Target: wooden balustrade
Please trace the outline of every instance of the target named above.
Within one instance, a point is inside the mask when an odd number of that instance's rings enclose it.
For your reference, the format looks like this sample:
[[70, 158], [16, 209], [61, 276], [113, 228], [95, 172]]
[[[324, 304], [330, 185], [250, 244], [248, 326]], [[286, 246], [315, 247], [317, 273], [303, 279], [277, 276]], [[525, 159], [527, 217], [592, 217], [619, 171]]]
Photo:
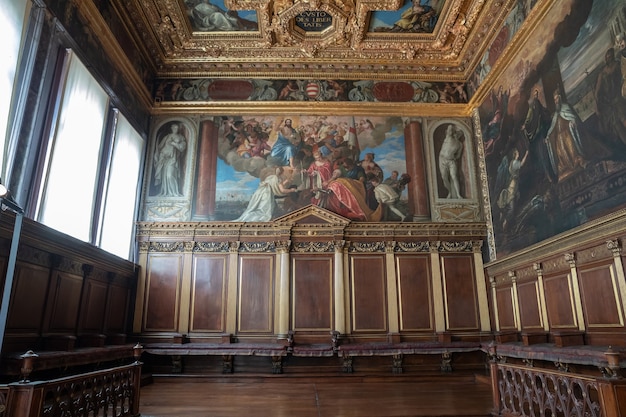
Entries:
[[494, 407], [492, 415], [506, 417], [513, 416], [520, 417], [543, 416], [576, 417], [584, 416], [597, 417], [622, 416], [626, 415], [626, 380], [617, 376], [609, 378], [572, 373], [562, 370], [553, 370], [525, 365], [504, 363], [502, 357], [500, 362], [491, 362], [491, 372]]
[[139, 404], [141, 369], [141, 362], [136, 362], [132, 364], [74, 376], [46, 381], [37, 381], [33, 382], [25, 381], [6, 385], [0, 388], [0, 416], [23, 417], [76, 417], [88, 415], [96, 417], [122, 417], [139, 416]]

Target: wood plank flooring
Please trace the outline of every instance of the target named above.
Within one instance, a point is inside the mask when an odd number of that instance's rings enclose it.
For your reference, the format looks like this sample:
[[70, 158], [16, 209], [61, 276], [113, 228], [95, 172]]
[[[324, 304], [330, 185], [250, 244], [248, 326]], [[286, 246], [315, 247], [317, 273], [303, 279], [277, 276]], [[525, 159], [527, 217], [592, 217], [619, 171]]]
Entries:
[[434, 417], [489, 416], [492, 406], [491, 388], [486, 381], [476, 382], [470, 379], [460, 380], [440, 378], [428, 381], [394, 376], [390, 377], [340, 378], [336, 377], [292, 378], [251, 377], [245, 378], [158, 378], [141, 389], [140, 412], [142, 417], [342, 417]]

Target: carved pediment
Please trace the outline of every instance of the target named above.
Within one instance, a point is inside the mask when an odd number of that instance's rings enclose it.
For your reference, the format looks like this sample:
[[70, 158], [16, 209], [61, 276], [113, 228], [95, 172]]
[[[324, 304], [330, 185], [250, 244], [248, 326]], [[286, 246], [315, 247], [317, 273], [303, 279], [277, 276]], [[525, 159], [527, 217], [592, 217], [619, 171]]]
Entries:
[[350, 224], [350, 220], [344, 217], [338, 215], [332, 212], [315, 205], [310, 205], [300, 209], [289, 213], [274, 220], [275, 224], [309, 225], [315, 225], [319, 226], [323, 225], [344, 227]]

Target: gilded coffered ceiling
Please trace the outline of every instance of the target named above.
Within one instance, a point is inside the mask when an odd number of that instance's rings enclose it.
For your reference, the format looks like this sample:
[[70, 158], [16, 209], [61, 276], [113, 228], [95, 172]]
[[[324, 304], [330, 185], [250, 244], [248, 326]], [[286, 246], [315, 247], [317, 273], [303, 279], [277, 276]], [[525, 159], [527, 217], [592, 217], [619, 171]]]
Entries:
[[152, 65], [157, 78], [240, 78], [293, 79], [302, 78], [366, 80], [419, 80], [457, 82], [467, 81], [513, 8], [526, 3], [536, 3], [528, 0], [420, 0], [365, 0], [212, 0], [111, 0], [114, 7], [147, 60]]

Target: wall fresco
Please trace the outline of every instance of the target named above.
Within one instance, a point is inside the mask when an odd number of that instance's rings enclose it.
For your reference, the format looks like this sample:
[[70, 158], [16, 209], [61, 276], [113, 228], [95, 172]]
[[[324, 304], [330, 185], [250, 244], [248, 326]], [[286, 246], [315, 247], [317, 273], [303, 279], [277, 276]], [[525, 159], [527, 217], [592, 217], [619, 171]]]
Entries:
[[371, 17], [369, 31], [381, 33], [432, 33], [437, 23], [445, 0], [406, 0], [403, 6], [398, 11], [373, 11]]
[[519, 53], [520, 58], [504, 71], [490, 97], [479, 108], [496, 246], [498, 256], [506, 255], [626, 206], [626, 101], [623, 80], [626, 73], [626, 49], [622, 38], [626, 28], [626, 6], [619, 0], [596, 2], [585, 0], [564, 0], [555, 3], [550, 12], [554, 25], [540, 25]]
[[282, 101], [385, 102], [448, 103], [467, 103], [468, 99], [465, 82], [441, 82], [411, 81], [397, 82], [362, 80], [275, 80], [253, 79], [203, 79], [165, 79], [157, 80], [154, 95], [156, 102], [195, 102], [231, 100], [254, 101]]
[[410, 180], [406, 174], [403, 125], [401, 119], [387, 118], [363, 118], [324, 116], [258, 117], [225, 118], [221, 124], [218, 139], [218, 154], [215, 220], [266, 221], [313, 203], [355, 221], [402, 221], [408, 217], [406, 185]]

